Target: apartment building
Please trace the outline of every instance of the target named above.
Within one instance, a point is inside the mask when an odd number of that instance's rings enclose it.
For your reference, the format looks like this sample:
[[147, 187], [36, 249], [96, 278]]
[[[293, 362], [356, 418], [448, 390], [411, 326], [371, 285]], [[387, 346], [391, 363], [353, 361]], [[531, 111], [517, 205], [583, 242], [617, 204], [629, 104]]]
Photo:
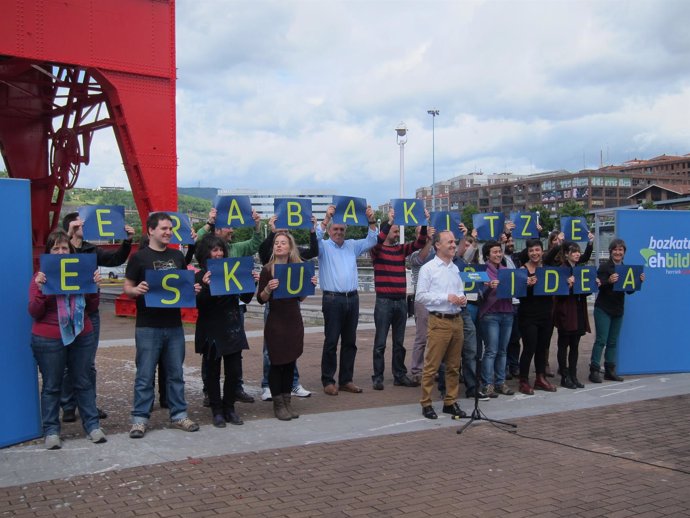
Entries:
[[[573, 173], [563, 170], [527, 175], [518, 175], [507, 173], [488, 175], [477, 173], [459, 176], [445, 182], [437, 182], [436, 197], [437, 210], [460, 210], [467, 205], [473, 205], [483, 212], [505, 212], [524, 210], [535, 205], [543, 205], [555, 211], [569, 200], [575, 200], [589, 210], [594, 210], [629, 205], [631, 196], [652, 184], [681, 187], [690, 185], [690, 154], [679, 156], [662, 155], [648, 160], [633, 159], [620, 165], [605, 166], [595, 170], [584, 170]], [[427, 207], [431, 207], [431, 187], [421, 187], [416, 190], [416, 197], [425, 200]]]

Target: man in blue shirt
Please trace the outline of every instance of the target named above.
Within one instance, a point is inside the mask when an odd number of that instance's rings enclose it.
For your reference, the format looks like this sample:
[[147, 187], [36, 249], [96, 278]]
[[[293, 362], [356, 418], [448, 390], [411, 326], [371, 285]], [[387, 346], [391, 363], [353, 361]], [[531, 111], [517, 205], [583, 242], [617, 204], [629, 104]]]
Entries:
[[[319, 245], [319, 281], [323, 293], [322, 304], [325, 337], [321, 363], [324, 391], [327, 395], [338, 396], [338, 390], [360, 394], [363, 390], [353, 383], [354, 364], [356, 355], [356, 335], [359, 313], [357, 257], [372, 248], [377, 243], [377, 229], [373, 209], [369, 206], [366, 211], [369, 227], [367, 237], [359, 240], [351, 239], [345, 240], [346, 225], [331, 222], [336, 207], [332, 204], [327, 210], [324, 220], [317, 226], [316, 235]], [[335, 373], [338, 367], [337, 358], [338, 339], [341, 339], [340, 364], [338, 389], [335, 384]], [[329, 239], [323, 239], [327, 231]]]

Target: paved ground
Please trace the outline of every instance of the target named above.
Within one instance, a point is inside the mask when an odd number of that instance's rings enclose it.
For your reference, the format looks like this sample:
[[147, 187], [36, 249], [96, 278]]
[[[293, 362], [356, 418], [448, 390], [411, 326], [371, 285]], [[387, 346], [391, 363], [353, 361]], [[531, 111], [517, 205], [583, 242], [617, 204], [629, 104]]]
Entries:
[[[459, 423], [443, 417], [434, 423], [420, 417], [417, 389], [393, 387], [389, 379], [383, 392], [370, 391], [372, 330], [361, 325], [355, 381], [366, 389], [364, 394], [329, 397], [320, 392], [296, 403], [302, 415], [298, 420], [283, 424], [271, 417], [271, 403], [258, 402], [238, 407], [246, 423], [243, 427], [212, 428], [210, 412], [202, 407], [198, 357], [188, 348], [187, 393], [191, 415], [202, 423], [202, 431], [192, 434], [167, 429], [167, 416], [160, 408], [154, 412], [153, 429], [141, 442], [126, 438], [133, 377], [132, 321], [112, 317], [105, 307], [102, 342], [98, 357], [100, 403], [111, 415], [103, 424], [111, 439], [104, 445], [93, 445], [84, 440], [79, 423], [63, 426], [64, 449], [46, 453], [38, 441], [0, 450], [0, 516], [298, 516], [690, 516], [690, 450], [688, 418], [690, 414], [690, 375], [629, 377], [621, 384], [587, 385], [586, 389], [533, 396], [503, 397], [480, 406], [488, 416], [518, 423], [517, 434], [503, 431], [483, 421], [456, 435]], [[306, 387], [318, 388], [322, 335], [318, 329], [307, 335], [304, 356], [298, 361]], [[261, 321], [249, 321], [251, 349], [244, 357], [245, 379], [249, 390], [258, 395], [260, 377]], [[584, 339], [580, 362], [583, 369], [591, 346], [591, 336]], [[462, 400], [462, 407], [469, 410], [470, 401]]]

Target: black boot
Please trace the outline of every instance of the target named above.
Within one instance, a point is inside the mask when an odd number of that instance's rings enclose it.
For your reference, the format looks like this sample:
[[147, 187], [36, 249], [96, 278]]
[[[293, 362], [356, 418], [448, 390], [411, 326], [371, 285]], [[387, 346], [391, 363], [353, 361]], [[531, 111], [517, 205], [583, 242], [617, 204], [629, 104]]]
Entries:
[[596, 366], [593, 364], [590, 365], [590, 369], [589, 380], [593, 383], [602, 383], [602, 380], [600, 371], [600, 367]]
[[584, 388], [584, 385], [580, 382], [579, 381], [577, 377], [577, 368], [575, 367], [571, 367], [570, 370], [570, 377], [571, 383], [575, 386], [572, 388]]
[[573, 383], [568, 372], [564, 370], [562, 370], [561, 375], [561, 386], [565, 388], [571, 389], [575, 389], [576, 387]]
[[605, 369], [604, 378], [606, 380], [622, 382], [624, 379], [616, 374], [616, 365], [612, 363], [605, 363], [604, 366]]

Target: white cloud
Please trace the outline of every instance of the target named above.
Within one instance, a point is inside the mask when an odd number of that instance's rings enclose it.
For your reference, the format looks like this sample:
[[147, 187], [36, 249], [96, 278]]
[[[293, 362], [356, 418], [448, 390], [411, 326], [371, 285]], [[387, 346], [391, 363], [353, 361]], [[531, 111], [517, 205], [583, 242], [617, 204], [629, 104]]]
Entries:
[[[653, 1], [415, 1], [205, 1], [181, 0], [177, 1], [178, 126], [179, 186], [327, 188], [339, 193], [365, 196], [376, 205], [398, 195], [399, 153], [393, 128], [403, 120], [410, 130], [405, 152], [406, 192], [411, 195], [416, 187], [431, 183], [432, 121], [426, 109], [439, 108], [435, 133], [436, 180], [476, 170], [528, 172], [598, 166], [601, 151], [611, 164], [666, 153], [689, 153], [686, 117], [690, 107], [690, 36], [684, 25], [690, 14], [690, 3], [681, 0]], [[115, 145], [101, 147], [109, 163], [101, 176], [115, 182], [112, 172], [122, 168]]]

